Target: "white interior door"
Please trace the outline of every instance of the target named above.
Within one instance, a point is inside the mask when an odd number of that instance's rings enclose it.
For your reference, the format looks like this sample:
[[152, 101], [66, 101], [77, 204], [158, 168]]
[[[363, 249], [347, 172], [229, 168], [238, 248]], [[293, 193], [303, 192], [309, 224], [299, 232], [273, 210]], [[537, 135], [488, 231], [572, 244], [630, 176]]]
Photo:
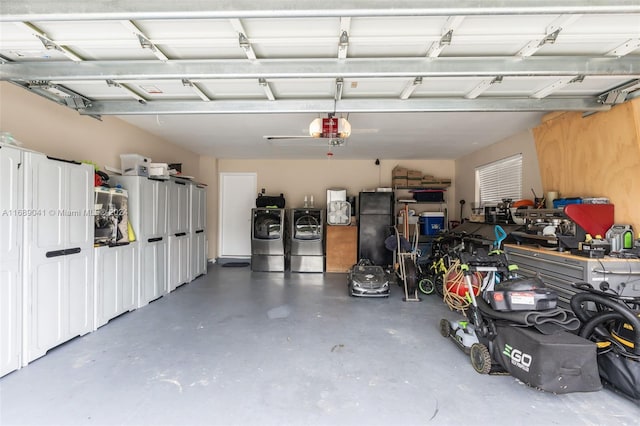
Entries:
[[257, 194], [257, 173], [220, 173], [219, 180], [219, 257], [224, 258], [251, 258], [251, 210], [255, 205], [255, 201]]

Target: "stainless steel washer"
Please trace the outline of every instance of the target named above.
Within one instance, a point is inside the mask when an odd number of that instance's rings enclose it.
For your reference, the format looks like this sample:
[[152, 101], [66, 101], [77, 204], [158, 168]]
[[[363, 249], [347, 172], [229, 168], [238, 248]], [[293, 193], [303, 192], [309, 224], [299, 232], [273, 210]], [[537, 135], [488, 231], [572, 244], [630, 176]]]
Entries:
[[324, 210], [316, 208], [296, 208], [291, 210], [291, 272], [324, 272]]
[[286, 270], [287, 258], [287, 245], [288, 241], [287, 228], [287, 213], [285, 209], [271, 208], [252, 208], [251, 267], [253, 271], [278, 272]]

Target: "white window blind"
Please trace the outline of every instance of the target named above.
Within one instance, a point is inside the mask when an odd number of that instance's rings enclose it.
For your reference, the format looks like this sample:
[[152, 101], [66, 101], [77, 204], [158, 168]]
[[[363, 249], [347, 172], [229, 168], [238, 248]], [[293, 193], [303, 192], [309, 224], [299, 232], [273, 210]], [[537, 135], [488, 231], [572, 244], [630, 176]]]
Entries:
[[476, 168], [476, 178], [477, 198], [481, 205], [494, 204], [506, 199], [518, 200], [522, 198], [522, 155], [520, 154], [514, 156], [499, 160], [495, 162], [485, 165]]

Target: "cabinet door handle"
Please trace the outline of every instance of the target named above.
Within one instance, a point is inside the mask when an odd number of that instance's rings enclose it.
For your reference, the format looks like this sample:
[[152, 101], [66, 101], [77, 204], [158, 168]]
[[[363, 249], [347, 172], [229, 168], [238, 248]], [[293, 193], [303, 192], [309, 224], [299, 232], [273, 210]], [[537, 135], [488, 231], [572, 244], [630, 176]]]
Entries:
[[176, 232], [175, 237], [181, 237], [186, 235], [186, 232], [179, 232], [181, 233], [177, 233]]
[[73, 164], [78, 165], [82, 164], [81, 163], [76, 161], [63, 159], [58, 158], [49, 156], [47, 156], [47, 159], [57, 161]]
[[187, 184], [184, 182], [178, 181], [174, 181], [174, 183], [178, 185], [182, 185], [184, 186]]
[[202, 233], [205, 231], [203, 230], [196, 230], [195, 233], [197, 234]]
[[76, 254], [81, 252], [81, 248], [80, 247], [77, 247], [73, 248], [66, 249], [51, 251], [47, 252], [45, 256], [48, 258], [63, 256], [67, 255]]
[[163, 240], [163, 237], [157, 237], [155, 238], [149, 238], [148, 241], [150, 243], [161, 241]]
[[640, 271], [624, 271], [620, 270], [620, 271], [613, 270], [597, 269], [593, 269], [592, 272], [594, 273], [606, 275], [640, 275]]
[[54, 251], [50, 251], [46, 253], [46, 257], [49, 258], [63, 256], [65, 255], [65, 250], [58, 250]]

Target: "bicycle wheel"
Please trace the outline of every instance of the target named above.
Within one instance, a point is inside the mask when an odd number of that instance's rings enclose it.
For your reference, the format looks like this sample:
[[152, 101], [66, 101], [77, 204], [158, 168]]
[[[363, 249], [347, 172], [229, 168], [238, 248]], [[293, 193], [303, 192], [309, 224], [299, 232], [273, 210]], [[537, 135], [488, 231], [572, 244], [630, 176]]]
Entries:
[[418, 284], [419, 289], [423, 294], [428, 295], [433, 293], [435, 289], [435, 285], [432, 279], [427, 277], [420, 280]]
[[434, 287], [435, 293], [441, 297], [441, 298], [444, 297], [444, 289], [443, 278], [440, 274], [435, 277], [434, 282]]
[[414, 262], [410, 259], [405, 259], [404, 263], [405, 273], [405, 278], [408, 294], [412, 294], [416, 291], [417, 285], [417, 275], [416, 266]]

